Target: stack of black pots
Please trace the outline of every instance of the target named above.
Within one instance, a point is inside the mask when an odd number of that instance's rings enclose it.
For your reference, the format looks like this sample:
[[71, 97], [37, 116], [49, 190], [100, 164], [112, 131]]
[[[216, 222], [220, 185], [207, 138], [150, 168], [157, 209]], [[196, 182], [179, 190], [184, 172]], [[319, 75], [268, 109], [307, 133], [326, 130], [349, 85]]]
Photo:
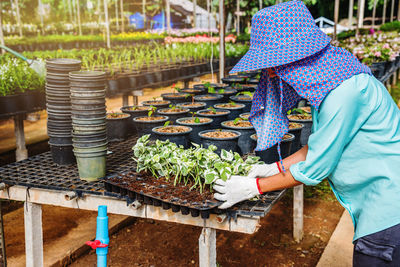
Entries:
[[72, 140], [71, 104], [70, 99], [69, 72], [72, 71], [78, 71], [81, 67], [81, 61], [70, 59], [48, 59], [46, 62], [46, 96], [48, 119], [47, 124], [47, 128], [51, 153], [54, 162], [61, 165], [67, 165], [75, 163], [75, 158], [73, 153]]
[[71, 95], [72, 118], [73, 132], [73, 142], [74, 152], [76, 159], [80, 178], [87, 181], [95, 181], [105, 176], [106, 172], [107, 139], [106, 130], [106, 107], [105, 103], [106, 85], [106, 73], [97, 71], [77, 71], [70, 73], [69, 77], [70, 81]]

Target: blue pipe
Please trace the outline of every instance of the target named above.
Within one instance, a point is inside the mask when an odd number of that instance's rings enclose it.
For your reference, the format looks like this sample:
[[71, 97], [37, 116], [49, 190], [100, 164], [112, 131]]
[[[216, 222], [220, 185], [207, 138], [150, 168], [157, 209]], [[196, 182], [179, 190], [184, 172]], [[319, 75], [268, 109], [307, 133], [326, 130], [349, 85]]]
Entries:
[[[96, 232], [96, 240], [98, 240], [103, 244], [109, 244], [108, 227], [108, 225], [107, 206], [103, 205], [102, 205], [98, 207], [97, 227]], [[97, 260], [97, 267], [106, 267], [107, 265], [107, 260], [108, 246], [103, 248], [100, 247], [96, 248]]]

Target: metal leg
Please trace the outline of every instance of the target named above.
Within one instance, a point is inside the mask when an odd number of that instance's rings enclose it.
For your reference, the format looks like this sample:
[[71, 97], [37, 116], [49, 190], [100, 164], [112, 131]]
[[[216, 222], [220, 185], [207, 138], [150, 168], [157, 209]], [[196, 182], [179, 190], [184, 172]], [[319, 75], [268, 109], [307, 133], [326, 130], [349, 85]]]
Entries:
[[25, 236], [26, 263], [26, 267], [39, 267], [43, 266], [43, 247], [42, 224], [42, 214], [41, 205], [29, 202], [25, 202], [24, 209]]
[[0, 258], [1, 256], [0, 262], [0, 266], [2, 267], [6, 267], [7, 265], [6, 252], [5, 245], [4, 232], [3, 221], [3, 217], [1, 209], [1, 206], [2, 202], [0, 201], [0, 237], [1, 247], [0, 245], [1, 251], [1, 253]]
[[199, 266], [202, 267], [215, 267], [216, 265], [216, 231], [215, 229], [207, 228], [203, 228], [201, 234], [199, 238]]
[[127, 94], [123, 94], [122, 99], [122, 106], [128, 106], [129, 104], [129, 95]]
[[19, 114], [19, 115], [14, 116], [14, 124], [15, 130], [14, 128], [16, 140], [16, 161], [20, 161], [25, 159], [28, 158], [28, 153], [26, 148], [24, 131], [23, 118], [24, 120], [23, 114]]
[[303, 185], [299, 185], [299, 186], [294, 187], [293, 192], [293, 235], [294, 239], [296, 242], [300, 242], [303, 237]]
[[190, 81], [189, 80], [185, 80], [184, 83], [184, 88], [189, 88], [189, 83]]

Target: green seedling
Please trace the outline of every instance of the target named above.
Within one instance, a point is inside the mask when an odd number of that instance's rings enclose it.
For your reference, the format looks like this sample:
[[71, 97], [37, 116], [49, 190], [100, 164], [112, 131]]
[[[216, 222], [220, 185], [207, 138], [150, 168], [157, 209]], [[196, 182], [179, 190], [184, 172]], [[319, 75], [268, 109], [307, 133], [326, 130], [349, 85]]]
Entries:
[[150, 108], [149, 112], [148, 113], [148, 117], [150, 117], [154, 115], [157, 109], [156, 107], [151, 105]]
[[170, 125], [171, 123], [171, 121], [166, 121], [163, 126], [164, 127], [166, 127]]
[[291, 115], [293, 112], [297, 112], [301, 114], [308, 114], [307, 112], [301, 109], [297, 108], [294, 108], [290, 110], [287, 112], [287, 115]]

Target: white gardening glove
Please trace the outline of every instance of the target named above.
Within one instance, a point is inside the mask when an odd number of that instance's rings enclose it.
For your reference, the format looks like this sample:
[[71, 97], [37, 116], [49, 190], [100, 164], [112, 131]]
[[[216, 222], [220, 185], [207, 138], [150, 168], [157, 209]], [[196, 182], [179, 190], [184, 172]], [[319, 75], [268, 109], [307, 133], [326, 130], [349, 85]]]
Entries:
[[251, 178], [244, 176], [232, 176], [229, 180], [225, 181], [218, 179], [213, 187], [213, 189], [220, 193], [214, 193], [214, 198], [220, 201], [226, 201], [218, 207], [221, 209], [225, 209], [230, 207], [237, 203], [254, 197], [261, 194], [259, 190], [258, 183], [258, 179]]
[[251, 178], [255, 178], [259, 177], [263, 178], [264, 177], [268, 177], [277, 174], [281, 172], [278, 166], [278, 164], [276, 161], [275, 163], [269, 164], [258, 164], [254, 165], [247, 176], [247, 177]]

